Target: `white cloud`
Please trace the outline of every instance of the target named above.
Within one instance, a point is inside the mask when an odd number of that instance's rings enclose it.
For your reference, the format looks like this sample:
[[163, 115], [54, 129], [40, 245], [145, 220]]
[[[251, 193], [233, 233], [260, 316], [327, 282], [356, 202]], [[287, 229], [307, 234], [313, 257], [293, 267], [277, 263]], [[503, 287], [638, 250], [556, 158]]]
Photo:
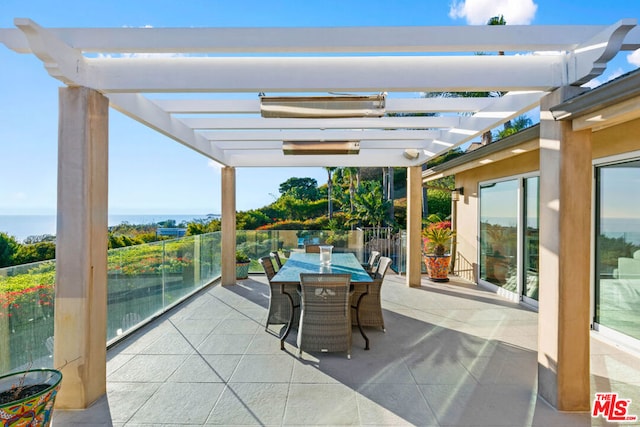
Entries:
[[599, 77], [592, 79], [581, 87], [587, 87], [592, 89], [601, 85], [617, 78], [624, 74], [624, 70], [621, 68], [617, 68], [607, 75], [603, 75]]
[[627, 55], [627, 59], [629, 63], [638, 67], [640, 67], [640, 49], [637, 50]]
[[535, 16], [538, 5], [532, 0], [453, 0], [450, 9], [449, 15], [452, 19], [465, 18], [468, 24], [473, 25], [486, 25], [489, 19], [493, 17], [503, 15], [507, 25], [526, 25], [531, 23]]

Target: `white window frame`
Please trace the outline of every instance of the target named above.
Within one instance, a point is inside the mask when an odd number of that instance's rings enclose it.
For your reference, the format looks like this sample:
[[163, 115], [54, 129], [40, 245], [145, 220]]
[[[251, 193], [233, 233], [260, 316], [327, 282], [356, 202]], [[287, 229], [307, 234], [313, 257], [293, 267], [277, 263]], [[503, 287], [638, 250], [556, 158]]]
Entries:
[[595, 275], [596, 271], [595, 265], [596, 259], [596, 247], [595, 243], [596, 237], [596, 212], [597, 190], [596, 168], [623, 163], [634, 161], [640, 161], [640, 150], [638, 150], [602, 157], [592, 159], [592, 168], [591, 227], [590, 294], [590, 321], [592, 330], [597, 331], [599, 336], [615, 344], [619, 344], [625, 347], [640, 351], [640, 340], [639, 340], [595, 322], [595, 293], [596, 279]]
[[[491, 291], [509, 300], [523, 304], [532, 309], [537, 310], [539, 301], [523, 296], [524, 278], [524, 260], [523, 256], [524, 248], [524, 221], [523, 217], [524, 197], [524, 179], [541, 176], [539, 170], [525, 173], [512, 175], [478, 182], [477, 187], [478, 200], [477, 207], [477, 232], [476, 241], [478, 241], [476, 259], [478, 263], [478, 285]], [[507, 290], [490, 282], [488, 282], [480, 278], [480, 254], [481, 250], [480, 239], [481, 203], [481, 187], [484, 186], [513, 180], [517, 180], [517, 198], [518, 202], [517, 209], [517, 254], [516, 261], [517, 289], [515, 293]]]

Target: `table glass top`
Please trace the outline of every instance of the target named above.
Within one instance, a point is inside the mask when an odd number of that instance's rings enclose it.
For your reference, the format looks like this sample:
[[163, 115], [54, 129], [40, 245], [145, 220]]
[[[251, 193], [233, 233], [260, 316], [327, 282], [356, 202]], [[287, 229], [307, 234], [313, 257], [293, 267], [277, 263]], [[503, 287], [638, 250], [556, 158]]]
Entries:
[[350, 253], [333, 253], [331, 264], [326, 266], [320, 264], [320, 253], [300, 253], [294, 252], [274, 277], [271, 282], [283, 282], [300, 283], [300, 273], [344, 274], [347, 273], [351, 274], [351, 282], [372, 282], [371, 278], [358, 261], [354, 254]]

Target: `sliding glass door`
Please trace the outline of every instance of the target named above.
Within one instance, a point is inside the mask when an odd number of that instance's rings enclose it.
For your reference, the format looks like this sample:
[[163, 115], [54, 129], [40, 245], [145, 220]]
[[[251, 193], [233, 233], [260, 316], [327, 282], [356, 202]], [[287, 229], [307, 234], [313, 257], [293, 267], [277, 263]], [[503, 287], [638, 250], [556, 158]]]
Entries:
[[596, 168], [596, 192], [595, 215], [596, 219], [595, 256], [596, 271], [595, 284], [595, 323], [636, 339], [640, 339], [640, 160], [636, 160], [601, 166]]
[[495, 285], [513, 292], [517, 292], [517, 248], [518, 214], [518, 192], [519, 180], [515, 179], [480, 186], [480, 278]]
[[523, 222], [524, 226], [523, 247], [523, 267], [524, 275], [522, 296], [538, 302], [539, 281], [538, 283], [539, 271], [539, 177], [524, 178], [524, 193], [523, 198], [524, 204], [523, 211], [524, 215]]
[[480, 280], [490, 283], [511, 293], [517, 298], [532, 304], [537, 304], [538, 296], [539, 234], [539, 176], [521, 176], [501, 181], [481, 184], [479, 189], [480, 219], [479, 265]]

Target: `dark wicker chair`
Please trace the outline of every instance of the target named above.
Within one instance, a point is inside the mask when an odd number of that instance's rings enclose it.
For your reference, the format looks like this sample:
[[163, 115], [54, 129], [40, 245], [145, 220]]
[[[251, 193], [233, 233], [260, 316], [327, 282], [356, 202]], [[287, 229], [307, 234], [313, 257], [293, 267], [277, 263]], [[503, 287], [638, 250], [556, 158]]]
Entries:
[[281, 269], [283, 264], [280, 257], [278, 252], [276, 251], [272, 251], [274, 252], [270, 252], [270, 256], [275, 259], [276, 263], [278, 267], [278, 270]]
[[[279, 284], [272, 283], [272, 279], [276, 274], [270, 255], [259, 259], [269, 282], [270, 289], [269, 308], [264, 331], [268, 330], [269, 325], [276, 324], [286, 324], [290, 321], [291, 309], [288, 297], [281, 292], [281, 288]], [[290, 285], [285, 285], [285, 291], [293, 298], [294, 312], [294, 316], [292, 328], [297, 328], [300, 316], [300, 298], [297, 285]]]
[[379, 251], [371, 251], [368, 262], [366, 264], [362, 264], [363, 268], [370, 274], [374, 272], [377, 267], [381, 254]]
[[[360, 306], [360, 326], [379, 327], [386, 332], [381, 305], [381, 287], [385, 276], [392, 261], [389, 257], [381, 257], [377, 268], [373, 278], [373, 283], [369, 285], [369, 291], [368, 295], [364, 296]], [[356, 312], [355, 308], [359, 298], [364, 292], [364, 288], [356, 288], [352, 295], [351, 300], [352, 313], [351, 314], [353, 326], [357, 324]]]
[[298, 357], [302, 356], [302, 351], [320, 351], [325, 352], [346, 351], [349, 360], [351, 356], [352, 330], [350, 315], [350, 274], [318, 274], [300, 273], [302, 308], [297, 338], [298, 352]]

